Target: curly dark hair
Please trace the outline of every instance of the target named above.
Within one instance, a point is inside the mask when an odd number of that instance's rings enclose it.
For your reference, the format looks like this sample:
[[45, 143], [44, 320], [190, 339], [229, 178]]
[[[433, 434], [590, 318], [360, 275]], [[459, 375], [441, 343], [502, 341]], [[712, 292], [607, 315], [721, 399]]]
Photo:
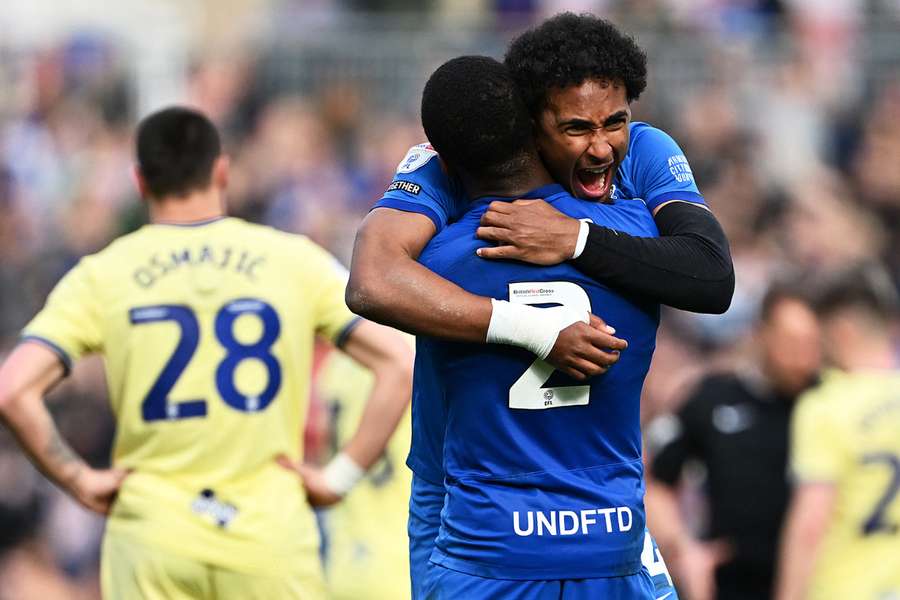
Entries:
[[553, 88], [563, 88], [580, 84], [589, 79], [607, 79], [624, 82], [628, 102], [636, 100], [645, 89], [647, 81], [646, 55], [631, 37], [621, 32], [611, 22], [589, 14], [578, 15], [568, 12], [555, 16], [522, 34], [512, 41], [504, 59], [505, 64], [509, 68], [532, 115], [537, 115], [546, 106], [547, 92]]
[[424, 88], [421, 105], [421, 117], [423, 128], [430, 143], [447, 163], [472, 175], [484, 179], [515, 176], [520, 169], [523, 156], [532, 145], [530, 116], [507, 68], [495, 59], [483, 56], [462, 56], [448, 61], [439, 67], [430, 77]]

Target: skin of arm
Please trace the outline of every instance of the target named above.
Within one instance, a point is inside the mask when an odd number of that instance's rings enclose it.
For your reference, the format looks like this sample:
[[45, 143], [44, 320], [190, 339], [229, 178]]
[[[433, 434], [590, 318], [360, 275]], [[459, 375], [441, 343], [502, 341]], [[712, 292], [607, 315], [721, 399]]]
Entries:
[[117, 492], [128, 471], [116, 468], [103, 470], [93, 469], [75, 454], [59, 433], [44, 402], [44, 396], [65, 374], [57, 355], [40, 343], [26, 341], [15, 348], [0, 369], [0, 419], [11, 431], [24, 451], [41, 472], [85, 507], [100, 514], [108, 514]]
[[795, 490], [786, 518], [779, 559], [775, 593], [776, 600], [801, 600], [807, 596], [809, 583], [822, 541], [828, 529], [837, 498], [837, 491], [834, 485], [829, 483], [802, 483]]
[[671, 565], [676, 581], [692, 600], [713, 600], [715, 596], [715, 579], [714, 575], [716, 567], [728, 559], [730, 552], [728, 545], [724, 541], [704, 542], [696, 540], [686, 526], [680, 510], [676, 489], [658, 480], [647, 473], [645, 503], [649, 529], [656, 540], [664, 557]]
[[[417, 335], [425, 335], [458, 341], [484, 342], [491, 318], [492, 306], [489, 298], [474, 295], [437, 275], [417, 262], [418, 256], [435, 232], [434, 224], [423, 215], [386, 208], [377, 208], [367, 215], [358, 232], [354, 248], [346, 297], [349, 309], [366, 318]], [[547, 361], [578, 380], [604, 373], [618, 358], [618, 351], [624, 350], [627, 344], [607, 331], [601, 319], [592, 315], [591, 324], [576, 323], [561, 331]]]
[[[362, 321], [353, 330], [342, 348], [344, 352], [373, 373], [375, 380], [355, 433], [342, 450], [347, 455], [360, 467], [367, 471], [382, 455], [389, 441], [406, 410], [411, 399], [414, 355], [409, 345], [396, 331], [369, 321]], [[303, 464], [292, 465], [286, 457], [278, 457], [282, 466], [295, 470], [303, 480], [310, 503], [315, 506], [326, 506], [338, 502], [342, 497], [331, 490], [325, 480], [322, 468]]]

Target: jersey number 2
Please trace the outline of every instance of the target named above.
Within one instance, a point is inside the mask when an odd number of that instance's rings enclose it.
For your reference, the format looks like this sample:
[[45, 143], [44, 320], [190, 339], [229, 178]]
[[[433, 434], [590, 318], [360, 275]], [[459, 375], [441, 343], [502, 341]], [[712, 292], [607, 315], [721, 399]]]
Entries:
[[[238, 299], [225, 304], [217, 313], [214, 326], [216, 337], [227, 353], [216, 369], [215, 379], [218, 392], [226, 404], [239, 411], [254, 412], [265, 409], [274, 398], [281, 386], [281, 366], [270, 350], [280, 333], [280, 323], [277, 313], [271, 305], [256, 299]], [[207, 407], [205, 399], [195, 399], [178, 402], [171, 401], [167, 396], [189, 363], [198, 346], [200, 333], [198, 320], [193, 310], [185, 305], [156, 305], [131, 309], [129, 313], [131, 324], [138, 325], [171, 321], [179, 326], [181, 335], [174, 351], [142, 403], [142, 416], [145, 421], [170, 420], [207, 416]], [[247, 396], [238, 391], [234, 383], [235, 372], [240, 362], [252, 358], [262, 361], [268, 374], [267, 385], [259, 395]], [[234, 321], [243, 314], [257, 315], [262, 324], [262, 334], [257, 342], [245, 345], [234, 336]]]
[[[548, 385], [555, 371], [554, 367], [538, 358], [511, 387], [509, 393], [509, 408], [537, 410], [589, 404], [590, 385]], [[551, 304], [568, 306], [580, 311], [590, 312], [591, 308], [590, 299], [586, 291], [576, 283], [561, 281], [555, 282], [522, 282], [509, 284], [509, 302], [533, 305]]]

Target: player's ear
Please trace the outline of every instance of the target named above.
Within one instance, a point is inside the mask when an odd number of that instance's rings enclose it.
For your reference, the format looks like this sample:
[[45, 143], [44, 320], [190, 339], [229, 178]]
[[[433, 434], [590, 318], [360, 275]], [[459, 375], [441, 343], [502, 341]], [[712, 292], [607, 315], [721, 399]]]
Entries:
[[223, 190], [227, 187], [230, 171], [230, 157], [225, 154], [221, 154], [215, 161], [213, 165], [212, 175], [211, 179], [214, 186]]
[[139, 164], [134, 164], [131, 171], [134, 183], [138, 190], [141, 198], [148, 198], [148, 191], [146, 181], [141, 172]]

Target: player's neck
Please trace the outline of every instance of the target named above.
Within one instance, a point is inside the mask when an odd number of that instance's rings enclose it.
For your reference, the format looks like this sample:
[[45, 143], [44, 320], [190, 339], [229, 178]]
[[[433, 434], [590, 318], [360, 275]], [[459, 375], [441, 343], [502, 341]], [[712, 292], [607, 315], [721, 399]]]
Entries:
[[212, 189], [196, 191], [181, 197], [166, 197], [150, 200], [148, 203], [150, 222], [155, 223], [187, 224], [211, 220], [225, 216], [224, 203], [220, 190]]
[[537, 188], [553, 183], [553, 179], [539, 159], [535, 155], [534, 160], [530, 160], [512, 175], [504, 178], [493, 178], [489, 181], [485, 181], [461, 176], [462, 182], [471, 198], [490, 196], [509, 197], [517, 197]]

